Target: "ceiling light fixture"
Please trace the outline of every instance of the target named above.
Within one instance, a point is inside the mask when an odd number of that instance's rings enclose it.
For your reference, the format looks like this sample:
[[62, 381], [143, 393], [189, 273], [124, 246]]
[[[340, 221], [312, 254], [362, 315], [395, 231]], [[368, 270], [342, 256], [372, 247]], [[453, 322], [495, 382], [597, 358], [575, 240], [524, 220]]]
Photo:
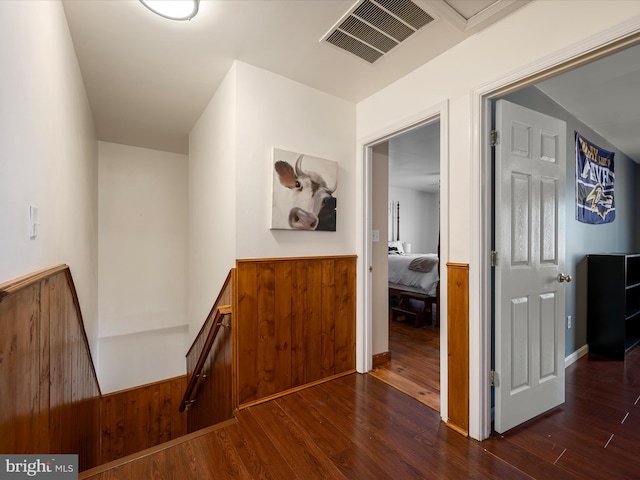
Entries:
[[198, 13], [199, 5], [199, 0], [140, 0], [141, 3], [150, 10], [163, 17], [174, 20], [190, 20]]

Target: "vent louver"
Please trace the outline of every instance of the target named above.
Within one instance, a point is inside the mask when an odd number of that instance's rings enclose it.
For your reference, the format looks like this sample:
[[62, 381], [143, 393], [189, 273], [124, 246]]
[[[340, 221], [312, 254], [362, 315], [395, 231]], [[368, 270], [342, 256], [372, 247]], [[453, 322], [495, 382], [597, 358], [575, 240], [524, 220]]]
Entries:
[[326, 41], [369, 62], [373, 63], [385, 54], [435, 19], [410, 0], [362, 0], [345, 19], [325, 37]]

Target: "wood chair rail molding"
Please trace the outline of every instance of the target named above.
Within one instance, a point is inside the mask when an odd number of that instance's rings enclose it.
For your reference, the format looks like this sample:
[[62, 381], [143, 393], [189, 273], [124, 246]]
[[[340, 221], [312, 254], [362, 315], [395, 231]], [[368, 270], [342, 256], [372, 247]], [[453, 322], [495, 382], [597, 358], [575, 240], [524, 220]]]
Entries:
[[261, 258], [251, 258], [237, 259], [235, 264], [250, 263], [270, 263], [275, 262], [298, 261], [314, 261], [325, 260], [348, 259], [357, 259], [357, 255], [336, 255], [332, 256], [327, 256], [287, 257]]
[[0, 301], [2, 301], [5, 297], [31, 285], [43, 280], [59, 272], [69, 269], [68, 265], [64, 264], [61, 264], [56, 266], [44, 269], [4, 282], [0, 284]]

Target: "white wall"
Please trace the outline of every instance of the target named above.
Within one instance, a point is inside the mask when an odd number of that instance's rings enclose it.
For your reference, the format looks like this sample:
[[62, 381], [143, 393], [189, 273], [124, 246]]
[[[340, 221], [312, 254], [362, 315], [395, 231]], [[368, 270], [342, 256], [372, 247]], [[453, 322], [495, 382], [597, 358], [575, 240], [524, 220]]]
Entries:
[[400, 238], [402, 242], [411, 243], [411, 253], [437, 253], [437, 246], [439, 230], [439, 193], [430, 193], [389, 186], [389, 201], [400, 201]]
[[[505, 76], [532, 62], [558, 51], [611, 26], [640, 14], [640, 2], [600, 0], [578, 2], [571, 0], [533, 1], [487, 29], [473, 36], [386, 88], [357, 104], [357, 138], [365, 138], [414, 116], [446, 99], [450, 100], [450, 116], [449, 171], [453, 172], [448, 201], [451, 209], [449, 238], [450, 244], [450, 259], [444, 260], [468, 263], [470, 259], [469, 227], [470, 223], [471, 141], [470, 133], [471, 115], [471, 91], [483, 84]], [[576, 28], [576, 11], [580, 14], [580, 25], [590, 25], [590, 28]]]
[[[48, 1], [11, 2], [3, 0], [0, 4], [0, 190], [0, 282], [62, 263], [69, 264], [76, 285], [89, 341], [94, 351], [97, 334], [97, 151], [96, 134], [78, 64], [61, 3]], [[28, 204], [38, 206], [40, 219], [39, 236], [33, 240], [28, 237]]]
[[[267, 258], [348, 254], [355, 253], [354, 161], [355, 129], [355, 105], [272, 73], [236, 61], [190, 134], [189, 180], [189, 306], [190, 338], [196, 335], [212, 305], [229, 270], [234, 267], [236, 258]], [[273, 178], [272, 151], [274, 147], [338, 161], [337, 216], [337, 232], [318, 232], [270, 230], [271, 189]]]
[[103, 142], [99, 142], [99, 351], [97, 367], [100, 384], [103, 392], [118, 390], [184, 374], [187, 343], [186, 293], [188, 188], [188, 157], [184, 155]]
[[[355, 187], [354, 159], [355, 153], [355, 104], [346, 101], [250, 65], [237, 62], [237, 174], [236, 178], [237, 226], [237, 258], [335, 255], [355, 253]], [[270, 216], [273, 169], [271, 153], [273, 147], [306, 154], [338, 162], [337, 211], [337, 232], [270, 230]]]
[[192, 341], [199, 331], [211, 308], [230, 269], [235, 266], [236, 252], [236, 211], [236, 173], [237, 169], [236, 154], [236, 90], [236, 67], [234, 64], [189, 135], [189, 201], [188, 304], [189, 336]]
[[[442, 231], [443, 255], [442, 262], [470, 263], [470, 400], [471, 412], [469, 430], [473, 438], [480, 438], [485, 434], [482, 417], [488, 412], [478, 410], [485, 397], [482, 359], [480, 355], [483, 345], [479, 276], [479, 265], [472, 262], [477, 255], [478, 238], [472, 238], [471, 226], [477, 221], [477, 205], [472, 202], [471, 191], [481, 191], [485, 186], [472, 184], [474, 149], [473, 126], [478, 119], [472, 116], [473, 92], [482, 86], [506, 77], [517, 77], [517, 72], [564, 49], [593, 40], [597, 33], [632, 19], [638, 20], [640, 13], [640, 2], [605, 0], [589, 1], [558, 0], [554, 1], [533, 1], [485, 30], [475, 35], [381, 91], [357, 104], [357, 136], [360, 144], [370, 141], [379, 132], [387, 132], [395, 126], [422, 119], [421, 113], [444, 101], [449, 100], [448, 184], [442, 189], [449, 192], [442, 200], [442, 212], [448, 216], [448, 230]], [[359, 329], [363, 331], [362, 320], [359, 316]]]

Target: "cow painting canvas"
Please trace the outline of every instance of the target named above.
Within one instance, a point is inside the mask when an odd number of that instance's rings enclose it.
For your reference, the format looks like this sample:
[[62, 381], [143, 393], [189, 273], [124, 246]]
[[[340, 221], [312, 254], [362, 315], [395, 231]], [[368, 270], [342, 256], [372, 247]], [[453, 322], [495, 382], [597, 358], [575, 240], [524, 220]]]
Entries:
[[337, 180], [338, 168], [337, 162], [308, 155], [274, 148], [273, 153], [273, 184], [271, 228], [276, 229], [328, 231], [336, 231]]

